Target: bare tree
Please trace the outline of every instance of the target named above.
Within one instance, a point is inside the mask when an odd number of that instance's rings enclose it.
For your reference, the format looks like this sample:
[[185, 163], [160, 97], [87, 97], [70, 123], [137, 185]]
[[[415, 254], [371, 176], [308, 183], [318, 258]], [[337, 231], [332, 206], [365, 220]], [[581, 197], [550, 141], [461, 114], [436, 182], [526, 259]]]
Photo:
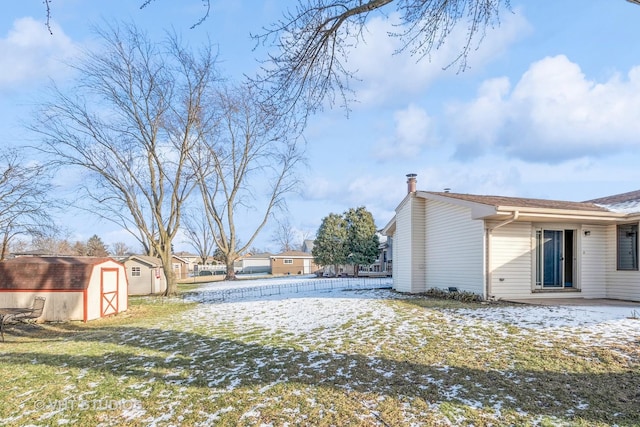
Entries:
[[210, 256], [212, 256], [215, 251], [216, 245], [207, 217], [203, 210], [183, 216], [183, 230], [191, 247], [195, 250], [201, 261], [202, 265], [205, 265]]
[[299, 106], [303, 111], [312, 112], [321, 107], [326, 98], [332, 104], [339, 98], [341, 103], [346, 106], [348, 102], [349, 82], [354, 76], [346, 65], [349, 49], [363, 39], [367, 21], [373, 15], [386, 15], [395, 9], [401, 19], [398, 32], [389, 34], [402, 40], [402, 50], [408, 50], [420, 60], [426, 58], [443, 44], [452, 31], [459, 25], [464, 25], [467, 31], [466, 43], [461, 46], [459, 54], [452, 64], [458, 64], [461, 70], [465, 68], [468, 54], [475, 47], [474, 40], [480, 43], [485, 34], [486, 29], [499, 24], [499, 12], [505, 7], [510, 8], [510, 0], [299, 0], [296, 8], [285, 13], [282, 19], [253, 37], [258, 43], [273, 44], [278, 50], [269, 57], [255, 82], [269, 87], [274, 101], [292, 108]]
[[66, 91], [53, 86], [51, 101], [43, 105], [32, 129], [44, 137], [41, 149], [51, 158], [53, 165], [78, 167], [87, 172], [90, 179], [81, 188], [83, 194], [93, 205], [95, 214], [122, 226], [138, 239], [148, 254], [160, 257], [167, 280], [167, 295], [177, 291], [175, 275], [171, 267], [172, 242], [179, 228], [182, 208], [195, 185], [195, 178], [187, 160], [188, 153], [198, 142], [198, 126], [206, 120], [207, 110], [203, 104], [206, 94], [217, 80], [216, 59], [210, 46], [203, 47], [197, 55], [183, 47], [175, 35], [170, 35], [164, 43], [154, 43], [132, 24], [96, 30], [103, 43], [95, 51], [89, 52], [75, 66], [79, 76], [74, 87]]
[[49, 179], [42, 165], [34, 164], [27, 165], [18, 152], [14, 150], [1, 150], [0, 155], [0, 237], [1, 241], [0, 254], [0, 261], [6, 258], [12, 240], [19, 236], [34, 236], [41, 235], [52, 222], [50, 212], [53, 206], [51, 199], [51, 187]]
[[[286, 119], [277, 108], [260, 102], [258, 97], [249, 86], [243, 85], [219, 91], [213, 103], [220, 114], [215, 126], [208, 129], [209, 138], [203, 139], [198, 149], [192, 152], [192, 159], [198, 175], [199, 188], [211, 233], [227, 267], [227, 279], [235, 279], [234, 261], [249, 248], [276, 208], [284, 206], [284, 196], [295, 189], [298, 183], [295, 172], [302, 158], [297, 138], [299, 134], [293, 122]], [[236, 218], [241, 209], [248, 210], [254, 221], [242, 242], [236, 222]]]
[[31, 245], [31, 249], [44, 252], [48, 255], [66, 256], [77, 255], [74, 246], [69, 242], [70, 230], [52, 227], [37, 235], [32, 237]]
[[111, 251], [114, 256], [124, 256], [129, 254], [133, 251], [131, 249], [126, 243], [122, 242], [116, 242], [111, 245]]
[[290, 222], [289, 218], [285, 218], [276, 221], [276, 228], [272, 236], [272, 240], [277, 244], [280, 252], [292, 251], [301, 245], [296, 245], [295, 240], [295, 234]]

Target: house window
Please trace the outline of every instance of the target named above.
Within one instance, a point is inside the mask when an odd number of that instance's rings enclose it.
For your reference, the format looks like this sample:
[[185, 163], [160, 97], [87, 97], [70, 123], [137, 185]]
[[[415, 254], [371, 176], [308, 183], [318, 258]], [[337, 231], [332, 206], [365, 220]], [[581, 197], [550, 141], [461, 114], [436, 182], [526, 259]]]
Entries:
[[132, 277], [140, 277], [141, 275], [141, 268], [139, 267], [132, 267], [131, 269], [131, 273]]
[[617, 226], [617, 270], [638, 270], [638, 224], [623, 224]]
[[293, 264], [293, 259], [284, 259], [283, 262], [285, 264]]

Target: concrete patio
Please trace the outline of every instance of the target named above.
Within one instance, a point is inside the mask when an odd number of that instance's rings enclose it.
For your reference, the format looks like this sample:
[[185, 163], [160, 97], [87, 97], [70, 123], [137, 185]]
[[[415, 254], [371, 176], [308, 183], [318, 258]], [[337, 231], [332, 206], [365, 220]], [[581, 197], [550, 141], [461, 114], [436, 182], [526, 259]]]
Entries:
[[632, 309], [636, 308], [640, 310], [640, 302], [610, 299], [590, 298], [533, 298], [529, 299], [525, 299], [503, 300], [509, 302], [523, 304], [547, 306], [594, 306], [617, 307], [627, 307]]

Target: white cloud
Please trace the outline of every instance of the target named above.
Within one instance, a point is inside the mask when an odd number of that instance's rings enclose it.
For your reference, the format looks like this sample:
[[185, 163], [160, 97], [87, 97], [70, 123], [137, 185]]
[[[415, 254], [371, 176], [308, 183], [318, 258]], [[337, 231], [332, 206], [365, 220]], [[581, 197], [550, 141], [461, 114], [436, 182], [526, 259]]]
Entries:
[[496, 150], [524, 160], [556, 163], [567, 159], [611, 153], [637, 146], [640, 141], [640, 66], [632, 69], [625, 78], [615, 75], [605, 82], [601, 83], [588, 79], [577, 64], [573, 63], [564, 55], [545, 58], [532, 64], [511, 91], [505, 78], [484, 82], [475, 100], [467, 104], [452, 106], [449, 111], [452, 128], [452, 139], [458, 146], [458, 156], [467, 157], [491, 150]]
[[378, 140], [374, 148], [374, 156], [380, 159], [401, 158], [407, 158], [414, 157], [422, 151], [423, 147], [436, 145], [436, 137], [433, 128], [432, 120], [425, 110], [411, 103], [406, 109], [394, 112], [394, 122], [395, 128], [393, 137], [384, 137]]
[[15, 20], [11, 29], [4, 38], [0, 38], [0, 70], [0, 88], [10, 88], [39, 79], [58, 76], [66, 72], [66, 67], [62, 61], [73, 56], [76, 52], [76, 47], [71, 40], [67, 37], [59, 26], [52, 24], [53, 36], [49, 33], [44, 23], [28, 17]]
[[[348, 68], [356, 73], [361, 82], [355, 84], [356, 97], [362, 105], [380, 104], [391, 99], [395, 100], [415, 98], [416, 93], [423, 91], [437, 79], [447, 76], [454, 76], [458, 71], [456, 64], [450, 66], [461, 52], [461, 48], [466, 42], [467, 28], [462, 24], [447, 36], [446, 42], [429, 56], [422, 59], [407, 52], [400, 52], [403, 41], [388, 34], [403, 32], [399, 25], [399, 15], [395, 13], [386, 18], [377, 17], [370, 20], [364, 33], [364, 42], [359, 43], [350, 54]], [[477, 38], [472, 44], [468, 59], [469, 72], [480, 68], [506, 51], [508, 47], [530, 31], [530, 26], [521, 12], [503, 14], [501, 25], [497, 28], [488, 30], [484, 39]]]

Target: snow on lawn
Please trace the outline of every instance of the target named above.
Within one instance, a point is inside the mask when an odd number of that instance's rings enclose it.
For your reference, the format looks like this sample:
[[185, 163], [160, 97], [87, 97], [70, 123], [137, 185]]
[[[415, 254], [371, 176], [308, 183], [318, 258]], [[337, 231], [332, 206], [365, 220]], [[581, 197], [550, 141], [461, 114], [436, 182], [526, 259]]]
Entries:
[[[197, 327], [205, 322], [222, 325], [234, 325], [243, 332], [257, 331], [266, 334], [287, 334], [306, 339], [316, 338], [311, 344], [327, 339], [332, 333], [344, 332], [343, 327], [348, 324], [358, 324], [359, 334], [350, 338], [369, 338], [367, 331], [374, 325], [393, 320], [396, 312], [383, 301], [395, 297], [389, 290], [347, 290], [337, 287], [332, 289], [306, 290], [256, 298], [239, 299], [227, 302], [200, 305], [195, 309], [184, 316], [184, 323]], [[361, 281], [362, 288], [369, 282]]]
[[[180, 322], [184, 330], [196, 332], [206, 325], [217, 325], [227, 329], [236, 339], [269, 348], [272, 344], [276, 347], [296, 346], [307, 354], [295, 360], [301, 376], [313, 371], [321, 374], [321, 382], [343, 377], [348, 382], [340, 386], [349, 391], [363, 380], [358, 377], [357, 359], [352, 360], [350, 365], [332, 372], [331, 367], [355, 351], [365, 356], [368, 372], [378, 376], [379, 380], [403, 383], [402, 373], [394, 371], [393, 358], [389, 359], [389, 350], [407, 351], [407, 342], [418, 349], [427, 344], [424, 328], [429, 326], [431, 320], [445, 319], [443, 326], [434, 324], [431, 334], [444, 334], [467, 348], [474, 348], [476, 356], [497, 351], [489, 343], [489, 338], [497, 336], [532, 336], [543, 345], [549, 342], [560, 343], [563, 337], [579, 337], [588, 345], [614, 346], [640, 339], [640, 320], [630, 318], [633, 308], [621, 306], [554, 306], [479, 304], [473, 308], [445, 308], [399, 307], [393, 300], [412, 300], [413, 296], [399, 294], [387, 289], [366, 289], [366, 279], [350, 279], [347, 291], [336, 284], [329, 288], [317, 286], [315, 291], [310, 285], [322, 283], [322, 279], [306, 279], [299, 282], [291, 278], [279, 281], [284, 290], [279, 294], [260, 297], [249, 294], [245, 299], [238, 294], [223, 301], [218, 298], [207, 298], [207, 292], [219, 293], [221, 289], [254, 288], [272, 286], [275, 282], [269, 280], [238, 284], [213, 284], [197, 293], [196, 300], [207, 302], [184, 314]], [[436, 407], [444, 402], [457, 401], [469, 408], [481, 409], [488, 398], [491, 403], [490, 416], [499, 421], [504, 405], [513, 406], [513, 397], [508, 395], [494, 400], [472, 391], [469, 385], [454, 384], [454, 377], [437, 375], [438, 371], [459, 370], [459, 367], [435, 363], [431, 374], [411, 378], [409, 382], [420, 381], [425, 389], [434, 385], [443, 399], [431, 403]], [[241, 363], [237, 370], [226, 374], [237, 379], [249, 375]], [[567, 410], [573, 414], [585, 409], [578, 402]], [[243, 381], [230, 382], [226, 390], [231, 391]], [[392, 391], [381, 388], [381, 392], [393, 395]], [[376, 402], [362, 402], [375, 408]], [[406, 413], [406, 421], [416, 414]], [[514, 375], [509, 370], [499, 375]], [[296, 288], [293, 283], [306, 284]], [[255, 415], [245, 413], [250, 420]]]
[[595, 344], [607, 345], [612, 343], [631, 342], [636, 341], [640, 335], [640, 319], [633, 318], [640, 310], [629, 305], [601, 305], [585, 306], [569, 305], [547, 306], [526, 305], [510, 306], [493, 306], [477, 309], [466, 309], [448, 310], [464, 323], [476, 325], [480, 322], [490, 325], [509, 325], [541, 332], [551, 333], [557, 336], [569, 336], [576, 337]]
[[[268, 332], [278, 331], [302, 336], [312, 330], [336, 328], [348, 322], [364, 318], [368, 321], [391, 319], [395, 312], [380, 299], [412, 298], [386, 290], [357, 290], [362, 289], [388, 287], [391, 283], [390, 279], [374, 281], [370, 279], [318, 279], [311, 276], [231, 282], [216, 282], [202, 287], [191, 298], [203, 302], [218, 302], [222, 292], [228, 292], [224, 303], [200, 306], [189, 316], [200, 321], [214, 316], [219, 322], [251, 324]], [[632, 318], [640, 313], [640, 308], [621, 304], [585, 306], [570, 305], [550, 306], [524, 305], [507, 306], [488, 304], [473, 308], [444, 310], [445, 315], [453, 316], [452, 321], [462, 326], [483, 324], [500, 328], [506, 325], [543, 332], [575, 334], [585, 340], [597, 340], [603, 344], [610, 342], [636, 340], [640, 334], [640, 320]], [[280, 289], [261, 296], [257, 293], [248, 291], [261, 288]], [[232, 291], [239, 289], [248, 290], [244, 294]], [[353, 292], [344, 292], [345, 288]]]

